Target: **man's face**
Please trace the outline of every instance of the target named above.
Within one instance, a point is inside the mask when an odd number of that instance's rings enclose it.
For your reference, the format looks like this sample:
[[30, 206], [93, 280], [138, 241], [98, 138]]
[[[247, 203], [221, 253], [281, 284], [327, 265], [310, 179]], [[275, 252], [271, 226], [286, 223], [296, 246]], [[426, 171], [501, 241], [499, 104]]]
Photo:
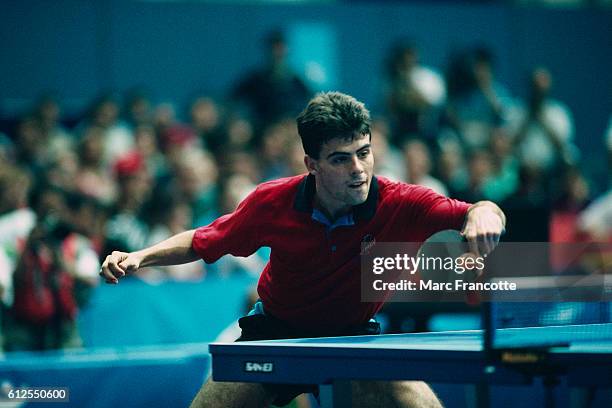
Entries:
[[314, 159], [307, 156], [305, 160], [309, 172], [315, 176], [316, 182], [316, 202], [325, 209], [330, 215], [334, 216], [366, 201], [372, 177], [374, 161], [370, 141], [370, 135], [356, 135], [353, 140], [338, 138], [333, 139], [323, 145], [318, 159]]

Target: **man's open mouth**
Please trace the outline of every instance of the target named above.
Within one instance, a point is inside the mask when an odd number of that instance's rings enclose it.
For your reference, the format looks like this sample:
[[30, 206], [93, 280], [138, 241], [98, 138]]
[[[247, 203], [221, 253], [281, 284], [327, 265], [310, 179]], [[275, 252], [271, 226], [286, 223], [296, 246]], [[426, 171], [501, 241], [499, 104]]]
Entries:
[[359, 188], [367, 183], [365, 182], [367, 181], [357, 181], [359, 182], [354, 182], [349, 184], [349, 187], [352, 188]]

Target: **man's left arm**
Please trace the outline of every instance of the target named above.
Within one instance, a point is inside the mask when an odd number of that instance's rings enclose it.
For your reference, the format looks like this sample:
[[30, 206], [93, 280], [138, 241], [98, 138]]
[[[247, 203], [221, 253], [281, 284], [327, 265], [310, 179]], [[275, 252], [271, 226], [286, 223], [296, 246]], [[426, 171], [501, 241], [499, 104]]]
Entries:
[[464, 225], [461, 232], [468, 242], [470, 247], [470, 251], [477, 255], [486, 255], [492, 252], [499, 242], [501, 236], [505, 231], [506, 221], [506, 217], [502, 210], [494, 203], [490, 201], [480, 201], [470, 206], [466, 214]]

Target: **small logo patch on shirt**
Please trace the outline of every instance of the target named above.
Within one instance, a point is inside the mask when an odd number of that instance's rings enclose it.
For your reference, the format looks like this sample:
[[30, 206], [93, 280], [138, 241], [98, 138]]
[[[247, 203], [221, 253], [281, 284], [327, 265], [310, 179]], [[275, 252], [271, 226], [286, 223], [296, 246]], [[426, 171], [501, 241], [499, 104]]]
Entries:
[[376, 243], [375, 237], [371, 234], [367, 234], [362, 238], [361, 243], [361, 255], [364, 255], [368, 253]]

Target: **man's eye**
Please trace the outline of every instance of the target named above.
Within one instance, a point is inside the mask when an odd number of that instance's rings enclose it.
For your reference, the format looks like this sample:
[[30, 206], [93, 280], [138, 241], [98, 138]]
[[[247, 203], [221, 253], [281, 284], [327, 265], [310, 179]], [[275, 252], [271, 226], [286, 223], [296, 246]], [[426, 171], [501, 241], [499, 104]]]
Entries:
[[365, 158], [370, 155], [370, 150], [365, 150], [360, 152], [359, 153], [359, 157], [361, 158]]
[[332, 161], [333, 164], [340, 164], [346, 162], [346, 158], [344, 157], [336, 157], [338, 158], [334, 158]]

